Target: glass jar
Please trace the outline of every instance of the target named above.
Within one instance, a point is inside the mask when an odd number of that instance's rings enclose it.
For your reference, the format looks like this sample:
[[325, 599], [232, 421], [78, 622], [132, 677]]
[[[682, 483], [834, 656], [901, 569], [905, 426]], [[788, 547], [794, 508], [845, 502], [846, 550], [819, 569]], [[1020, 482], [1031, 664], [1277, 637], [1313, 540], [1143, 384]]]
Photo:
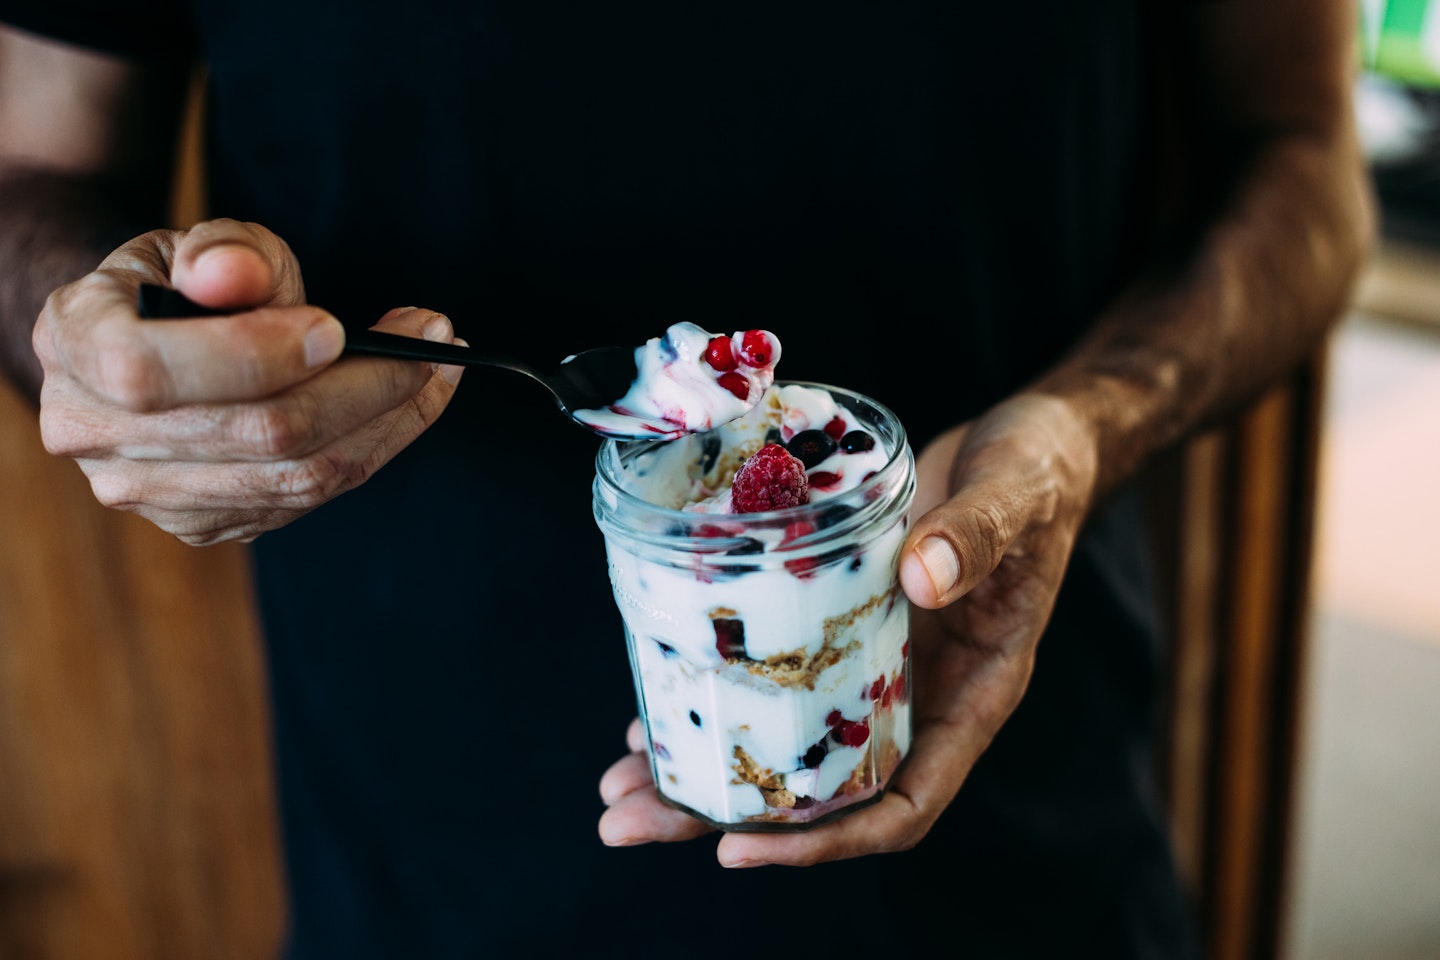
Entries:
[[[606, 440], [597, 457], [593, 510], [605, 540], [612, 589], [623, 619], [640, 715], [647, 730], [654, 781], [662, 800], [722, 830], [795, 830], [813, 826], [877, 800], [911, 747], [909, 605], [897, 582], [897, 564], [915, 484], [914, 460], [901, 425], [890, 410], [864, 396], [825, 385], [796, 384], [831, 396], [849, 425], [877, 441], [866, 457], [847, 458], [843, 449], [811, 471], [813, 500], [805, 505], [762, 513], [706, 513], [679, 508], [698, 475], [728, 474], [763, 442], [786, 441], [792, 428], [746, 418], [713, 431], [666, 442]], [[813, 479], [830, 480], [852, 464], [864, 474], [857, 485], [826, 496]]]

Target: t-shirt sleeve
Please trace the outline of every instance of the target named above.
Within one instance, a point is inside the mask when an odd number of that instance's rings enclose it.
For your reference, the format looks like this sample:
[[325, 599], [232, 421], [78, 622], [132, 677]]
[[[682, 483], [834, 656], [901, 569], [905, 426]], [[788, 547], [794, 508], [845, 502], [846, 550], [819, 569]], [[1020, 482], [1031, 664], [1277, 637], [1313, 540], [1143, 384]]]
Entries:
[[188, 4], [176, 0], [0, 0], [0, 21], [25, 32], [115, 55], [141, 60], [169, 60], [189, 55], [195, 46], [193, 19]]

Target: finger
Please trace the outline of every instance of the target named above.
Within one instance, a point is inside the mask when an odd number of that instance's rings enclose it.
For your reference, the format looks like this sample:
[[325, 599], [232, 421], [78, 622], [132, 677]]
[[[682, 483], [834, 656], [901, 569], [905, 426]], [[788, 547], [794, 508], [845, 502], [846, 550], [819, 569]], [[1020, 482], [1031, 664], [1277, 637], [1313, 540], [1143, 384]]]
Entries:
[[602, 776], [600, 783], [600, 796], [607, 806], [612, 805], [630, 793], [653, 785], [649, 758], [644, 753], [630, 753], [615, 763]]
[[626, 744], [632, 752], [643, 753], [648, 747], [648, 743], [644, 725], [640, 718], [636, 717], [629, 724], [626, 731]]
[[717, 847], [717, 859], [726, 867], [749, 867], [769, 864], [801, 866], [909, 849], [919, 843], [958, 792], [977, 759], [988, 746], [1003, 719], [1000, 703], [1014, 703], [1009, 691], [1016, 668], [1006, 663], [981, 669], [996, 675], [971, 678], [966, 700], [948, 721], [932, 718], [918, 729], [906, 763], [898, 770], [881, 801], [832, 822], [804, 832], [779, 834], [728, 833]]
[[[57, 382], [47, 400], [50, 409], [42, 413], [42, 432], [52, 453], [74, 457], [120, 456], [128, 459], [224, 462], [243, 461], [257, 462], [302, 459], [413, 399], [436, 372], [430, 364], [379, 358], [355, 358], [335, 365], [291, 388], [252, 403], [194, 405], [150, 414], [129, 413], [85, 403], [76, 389]], [[430, 311], [410, 308], [391, 312], [375, 329], [447, 343], [453, 340], [448, 319]], [[443, 367], [441, 375], [459, 368]]]
[[305, 303], [305, 296], [299, 266], [288, 245], [274, 233], [260, 225], [231, 219], [216, 219], [193, 226], [177, 243], [170, 278], [175, 287], [196, 302], [215, 309], [242, 310], [262, 306], [295, 306]]
[[1031, 510], [1023, 492], [1010, 483], [990, 480], [969, 484], [953, 497], [915, 522], [902, 550], [899, 570], [900, 584], [912, 602], [923, 608], [939, 608], [963, 596], [996, 569], [1008, 549], [1029, 522]]
[[[301, 459], [242, 463], [178, 462], [159, 460], [88, 459], [83, 462], [95, 496], [104, 505], [139, 513], [176, 536], [205, 534], [211, 521], [202, 514], [229, 511], [300, 515], [362, 484], [435, 421], [453, 396], [455, 387], [436, 371], [417, 394], [393, 410], [310, 455]], [[280, 523], [272, 523], [264, 529], [274, 529]]]
[[341, 323], [321, 309], [306, 306], [263, 309], [221, 317], [171, 321], [141, 321], [136, 312], [135, 289], [97, 272], [55, 292], [46, 304], [48, 343], [47, 357], [103, 402], [129, 411], [146, 412], [189, 404], [259, 399], [306, 379], [338, 358], [345, 340]]
[[626, 794], [606, 810], [599, 820], [598, 831], [602, 842], [610, 846], [631, 846], [649, 842], [671, 842], [687, 840], [712, 832], [712, 828], [697, 819], [668, 806], [660, 800], [651, 786]]

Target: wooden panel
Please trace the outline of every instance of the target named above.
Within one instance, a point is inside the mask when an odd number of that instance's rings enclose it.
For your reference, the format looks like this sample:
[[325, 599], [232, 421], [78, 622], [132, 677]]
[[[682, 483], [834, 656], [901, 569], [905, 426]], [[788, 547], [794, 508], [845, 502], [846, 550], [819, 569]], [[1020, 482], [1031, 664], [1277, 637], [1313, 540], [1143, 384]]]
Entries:
[[98, 507], [76, 465], [44, 454], [32, 410], [7, 389], [0, 389], [0, 460], [6, 496], [0, 499], [0, 814], [0, 956], [22, 960], [95, 960], [270, 957], [275, 954], [283, 914], [262, 659], [243, 548], [188, 548], [143, 521]]
[[1230, 424], [1188, 442], [1173, 468], [1156, 476], [1151, 505], [1162, 523], [1161, 564], [1174, 651], [1167, 691], [1166, 723], [1159, 749], [1165, 796], [1180, 869], [1192, 894], [1209, 960], [1271, 960], [1284, 955], [1280, 939], [1289, 892], [1294, 782], [1305, 653], [1320, 402], [1325, 366], [1322, 354], [1287, 383], [1275, 389]]

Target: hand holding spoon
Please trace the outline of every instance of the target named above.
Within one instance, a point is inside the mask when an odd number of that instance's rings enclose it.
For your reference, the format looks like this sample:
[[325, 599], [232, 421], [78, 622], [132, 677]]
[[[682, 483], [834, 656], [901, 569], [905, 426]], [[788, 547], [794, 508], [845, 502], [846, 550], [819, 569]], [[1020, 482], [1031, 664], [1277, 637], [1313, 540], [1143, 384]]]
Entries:
[[[773, 380], [773, 366], [779, 355], [779, 341], [764, 331], [750, 331], [730, 337], [713, 337], [691, 323], [674, 324], [663, 338], [654, 338], [643, 347], [605, 346], [570, 355], [548, 374], [520, 360], [462, 345], [441, 343], [370, 330], [347, 330], [344, 353], [455, 365], [497, 367], [526, 376], [548, 389], [561, 411], [592, 433], [615, 439], [665, 439], [709, 429], [745, 413], [755, 405]], [[212, 317], [232, 312], [199, 305], [172, 288], [142, 283], [138, 298], [138, 315], [148, 319], [178, 319]]]

